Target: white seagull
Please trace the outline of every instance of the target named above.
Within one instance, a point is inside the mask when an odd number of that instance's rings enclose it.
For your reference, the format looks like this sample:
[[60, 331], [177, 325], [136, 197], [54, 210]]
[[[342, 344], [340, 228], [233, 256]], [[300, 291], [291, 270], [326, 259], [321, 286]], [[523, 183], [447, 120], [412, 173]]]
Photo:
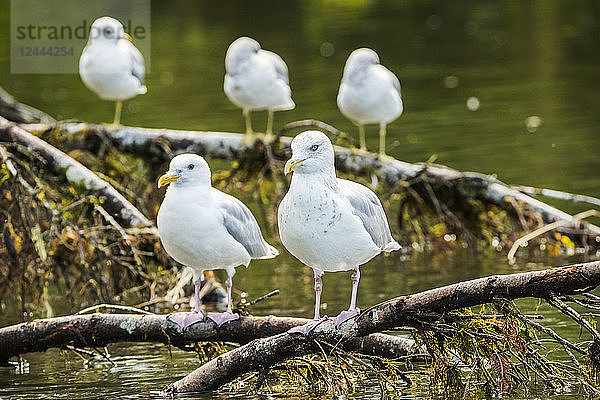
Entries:
[[268, 110], [268, 116], [266, 132], [268, 138], [272, 133], [274, 111], [290, 110], [296, 107], [291, 97], [291, 90], [289, 86], [288, 71], [287, 66], [280, 56], [270, 51], [262, 50], [260, 44], [254, 39], [247, 37], [239, 37], [228, 48], [225, 59], [226, 74], [224, 80], [224, 92], [231, 102], [242, 109], [246, 124], [246, 134], [253, 134], [250, 112], [254, 110]]
[[365, 129], [364, 124], [379, 124], [380, 146], [379, 151], [380, 155], [385, 155], [385, 137], [387, 124], [398, 118], [403, 113], [403, 105], [400, 90], [400, 83], [397, 77], [380, 63], [377, 53], [369, 48], [359, 48], [351, 53], [346, 62], [337, 98], [337, 104], [342, 114], [359, 127], [360, 144], [361, 150], [366, 150]]
[[257, 222], [250, 210], [240, 200], [211, 187], [211, 172], [207, 163], [202, 157], [194, 154], [181, 154], [171, 160], [168, 172], [158, 179], [158, 188], [170, 184], [158, 212], [157, 223], [160, 239], [167, 253], [178, 262], [193, 269], [196, 301], [194, 312], [173, 314], [168, 317], [184, 328], [204, 318], [200, 311], [200, 303], [198, 295], [204, 270], [225, 269], [227, 272], [226, 286], [228, 294], [228, 306], [226, 313], [210, 313], [206, 315], [219, 326], [226, 322], [240, 318], [232, 312], [231, 301], [232, 278], [235, 273], [235, 267], [242, 265], [248, 266], [251, 260], [272, 258], [278, 255], [278, 251], [264, 240]]
[[336, 320], [338, 325], [359, 313], [356, 303], [360, 274], [359, 267], [383, 251], [388, 252], [400, 249], [400, 245], [392, 237], [384, 210], [377, 196], [367, 187], [352, 181], [336, 178], [333, 147], [327, 135], [317, 131], [306, 131], [295, 137], [291, 144], [293, 154], [285, 166], [285, 174], [294, 171], [289, 190], [283, 199], [278, 210], [279, 233], [283, 244], [288, 251], [302, 262], [313, 269], [315, 285], [315, 301], [314, 320], [302, 327], [290, 331], [306, 333], [315, 327], [320, 319], [320, 297], [322, 289], [321, 275], [325, 272], [353, 270], [352, 279], [352, 293], [349, 309], [339, 314]]
[[82, 53], [79, 64], [79, 70], [80, 76], [85, 85], [102, 99], [116, 101], [115, 113], [113, 125], [119, 125], [122, 105], [122, 101], [147, 92], [144, 82], [145, 69], [143, 56], [140, 52], [132, 43], [129, 34], [125, 33], [122, 24], [116, 19], [109, 17], [101, 17], [93, 22], [87, 44]]

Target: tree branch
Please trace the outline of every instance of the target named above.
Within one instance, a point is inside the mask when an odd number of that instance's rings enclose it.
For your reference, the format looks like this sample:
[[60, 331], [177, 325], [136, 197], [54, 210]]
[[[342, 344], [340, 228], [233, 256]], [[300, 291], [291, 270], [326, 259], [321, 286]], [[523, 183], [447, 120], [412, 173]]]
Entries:
[[269, 338], [256, 340], [211, 360], [182, 379], [168, 386], [165, 390], [165, 394], [205, 391], [213, 390], [247, 372], [269, 367], [286, 359], [320, 351], [319, 342], [325, 342], [334, 346], [350, 339], [399, 326], [419, 324], [419, 316], [423, 313], [443, 313], [462, 308], [492, 302], [496, 299], [513, 299], [527, 297], [549, 298], [557, 294], [571, 294], [590, 290], [600, 285], [600, 262], [592, 262], [537, 271], [507, 275], [497, 275], [453, 284], [411, 295], [399, 297], [377, 305], [366, 310], [351, 323], [347, 323], [336, 329], [334, 321], [326, 321], [318, 326], [308, 337], [300, 334], [280, 334]]
[[[545, 224], [564, 220], [563, 227], [580, 232], [587, 235], [600, 236], [600, 227], [575, 219], [570, 215], [505, 184], [492, 176], [471, 172], [461, 172], [439, 165], [428, 163], [420, 163], [412, 164], [389, 157], [380, 157], [376, 154], [334, 145], [336, 169], [342, 172], [366, 176], [375, 173], [392, 187], [402, 181], [410, 180], [423, 174], [431, 180], [440, 180], [451, 184], [461, 197], [472, 197], [510, 211], [514, 210], [514, 202], [525, 204], [541, 215]], [[243, 134], [223, 132], [214, 132], [128, 127], [110, 130], [103, 126], [84, 123], [63, 123], [57, 126], [68, 135], [75, 137], [96, 134], [109, 140], [114, 146], [122, 151], [148, 156], [156, 155], [157, 143], [162, 150], [166, 148], [173, 152], [193, 152], [207, 157], [227, 159], [239, 159], [252, 152], [254, 148], [245, 142]], [[22, 125], [24, 129], [39, 134], [57, 127], [45, 124]], [[291, 137], [280, 136], [279, 149], [287, 157], [290, 153]]]
[[100, 178], [89, 169], [60, 150], [54, 147], [4, 118], [0, 117], [0, 142], [16, 143], [26, 147], [43, 158], [49, 168], [64, 175], [69, 182], [78, 187], [82, 187], [88, 192], [104, 198], [104, 207], [108, 211], [126, 226], [145, 226], [150, 227], [154, 224], [149, 220], [132, 204], [106, 181]]
[[11, 121], [19, 123], [36, 123], [40, 122], [45, 123], [52, 123], [56, 122], [55, 119], [42, 111], [28, 105], [19, 102], [12, 96], [2, 88], [0, 86], [0, 115]]
[[[219, 328], [211, 321], [197, 323], [184, 330], [176, 324], [166, 319], [166, 315], [146, 314], [141, 315], [129, 314], [114, 314], [97, 313], [83, 315], [79, 314], [69, 316], [37, 320], [7, 327], [0, 329], [0, 365], [11, 357], [30, 352], [44, 351], [50, 348], [59, 348], [69, 345], [77, 347], [101, 347], [111, 343], [124, 342], [153, 342], [167, 344], [182, 348], [199, 341], [224, 341], [244, 344], [258, 338], [272, 336], [286, 331], [295, 326], [304, 324], [309, 321], [301, 318], [279, 317], [243, 317]], [[394, 358], [414, 354], [419, 350], [413, 340], [382, 334], [373, 334], [344, 343], [344, 349], [387, 358]]]

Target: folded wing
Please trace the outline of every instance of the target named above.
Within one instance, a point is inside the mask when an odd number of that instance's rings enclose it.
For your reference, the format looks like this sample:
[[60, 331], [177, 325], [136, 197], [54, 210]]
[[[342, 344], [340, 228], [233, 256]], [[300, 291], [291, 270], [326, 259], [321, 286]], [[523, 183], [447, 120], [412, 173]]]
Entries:
[[248, 208], [238, 199], [213, 188], [213, 195], [215, 198], [219, 212], [222, 214], [225, 227], [231, 236], [238, 242], [243, 245], [253, 259], [259, 259], [272, 258], [278, 255], [278, 251], [264, 240], [259, 226], [255, 218]]
[[397, 250], [401, 247], [392, 237], [384, 209], [379, 199], [374, 192], [365, 186], [352, 181], [342, 179], [338, 179], [338, 186], [341, 195], [348, 199], [352, 207], [353, 213], [362, 220], [363, 225], [371, 237], [374, 243], [383, 251], [390, 251]]

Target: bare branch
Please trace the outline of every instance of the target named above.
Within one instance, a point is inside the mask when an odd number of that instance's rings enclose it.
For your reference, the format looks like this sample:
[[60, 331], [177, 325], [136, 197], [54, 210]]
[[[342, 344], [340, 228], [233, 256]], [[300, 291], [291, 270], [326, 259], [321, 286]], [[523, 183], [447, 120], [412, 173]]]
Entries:
[[[259, 338], [270, 336], [285, 332], [295, 326], [305, 324], [308, 320], [299, 318], [279, 317], [243, 317], [218, 329], [211, 319], [195, 324], [183, 330], [176, 324], [166, 319], [167, 315], [145, 314], [82, 314], [38, 320], [11, 326], [0, 329], [0, 364], [10, 358], [27, 352], [44, 351], [50, 348], [60, 348], [67, 345], [78, 347], [101, 347], [110, 343], [125, 342], [155, 342], [173, 345], [182, 348], [199, 341], [210, 341], [246, 343]], [[373, 334], [344, 344], [343, 349], [392, 358], [419, 352], [413, 340], [383, 334]]]
[[118, 219], [128, 226], [153, 226], [152, 222], [145, 217], [138, 209], [108, 183], [100, 178], [86, 167], [63, 152], [31, 134], [10, 121], [0, 117], [0, 142], [10, 142], [22, 145], [35, 152], [44, 159], [48, 167], [65, 176], [69, 183], [83, 188], [89, 193], [93, 193], [105, 200], [104, 207]]
[[313, 330], [310, 336], [285, 333], [268, 338], [254, 341], [210, 361], [180, 380], [168, 386], [165, 390], [165, 394], [212, 390], [244, 373], [271, 366], [286, 359], [320, 351], [315, 341], [328, 343], [332, 345], [357, 337], [403, 325], [420, 324], [419, 317], [421, 313], [442, 313], [461, 308], [492, 302], [498, 299], [512, 299], [524, 297], [534, 297], [549, 298], [553, 293], [570, 294], [592, 289], [600, 284], [600, 262], [586, 263], [537, 271], [507, 275], [497, 275], [458, 283], [406, 296], [396, 298], [369, 308], [360, 314], [356, 319], [337, 328], [333, 321], [326, 321]]

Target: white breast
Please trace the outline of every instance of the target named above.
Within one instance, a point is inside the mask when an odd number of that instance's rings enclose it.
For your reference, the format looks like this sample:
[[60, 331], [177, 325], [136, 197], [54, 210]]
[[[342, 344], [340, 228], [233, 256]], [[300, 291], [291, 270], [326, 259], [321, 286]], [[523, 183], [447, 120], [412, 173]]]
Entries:
[[344, 79], [341, 84], [337, 100], [339, 108], [343, 115], [355, 122], [359, 124], [369, 124], [388, 123], [398, 118], [401, 114], [403, 110], [402, 100], [390, 77], [390, 72], [379, 65], [374, 65], [369, 67], [365, 73], [360, 76], [360, 79]]
[[86, 46], [80, 59], [79, 70], [82, 81], [92, 90], [98, 94], [102, 99], [111, 100], [125, 100], [140, 94], [145, 93], [146, 89], [132, 73], [132, 62], [131, 55], [127, 53], [127, 45], [108, 45], [100, 43]]
[[282, 242], [288, 251], [305, 264], [317, 270], [324, 271], [340, 271], [353, 269], [357, 266], [364, 264], [380, 252], [363, 226], [359, 218], [352, 214], [349, 202], [330, 189], [315, 182], [311, 184], [305, 184], [301, 191], [293, 184], [280, 205], [278, 212], [279, 229]]
[[254, 54], [240, 68], [240, 72], [234, 75], [226, 75], [224, 83], [224, 90], [229, 99], [240, 108], [247, 108], [253, 110], [269, 109], [274, 110], [285, 110], [293, 108], [295, 106], [291, 98], [291, 92], [289, 86], [281, 79], [279, 79], [274, 66], [268, 57], [264, 57], [259, 54]]
[[251, 258], [246, 249], [231, 236], [224, 227], [221, 214], [209, 202], [202, 204], [193, 196], [188, 196], [170, 188], [162, 204], [157, 217], [157, 224], [162, 244], [169, 255], [177, 261], [198, 271], [212, 269], [224, 269], [249, 264]]

